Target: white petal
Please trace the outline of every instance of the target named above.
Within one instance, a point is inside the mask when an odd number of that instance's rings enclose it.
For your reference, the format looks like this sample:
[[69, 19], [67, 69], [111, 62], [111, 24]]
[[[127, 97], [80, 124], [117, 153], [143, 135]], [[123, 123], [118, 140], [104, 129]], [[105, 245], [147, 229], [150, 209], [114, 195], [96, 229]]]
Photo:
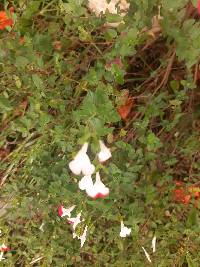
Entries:
[[98, 154], [98, 158], [100, 162], [103, 162], [107, 160], [112, 156], [109, 148], [107, 148], [103, 142], [103, 141], [100, 140], [99, 142], [100, 144], [100, 152]]
[[72, 206], [68, 208], [65, 208], [62, 206], [61, 205], [62, 213], [61, 217], [67, 216], [70, 217], [71, 216], [71, 212], [74, 210], [75, 206], [75, 205]]
[[76, 233], [74, 231], [73, 234], [73, 239], [77, 237]]
[[81, 243], [81, 246], [82, 248], [86, 240], [87, 230], [88, 226], [86, 225], [83, 233], [82, 236], [78, 237], [80, 239]]
[[98, 193], [95, 188], [94, 185], [86, 188], [86, 192], [89, 197], [94, 198]]
[[88, 162], [88, 163], [82, 166], [82, 171], [83, 175], [88, 176], [88, 175], [92, 175], [95, 171], [95, 167], [92, 163], [91, 165], [91, 162]]
[[69, 167], [72, 172], [76, 175], [80, 175], [82, 168], [82, 163], [80, 166], [79, 161], [73, 160], [69, 163]]
[[86, 143], [84, 143], [80, 151], [84, 152], [82, 153], [87, 153], [88, 145], [87, 141]]
[[125, 227], [123, 221], [121, 221], [121, 226], [120, 237], [124, 237], [129, 236], [131, 232], [131, 228]]
[[156, 249], [156, 236], [154, 236], [152, 240], [152, 245], [153, 253], [155, 253]]
[[39, 231], [40, 229], [43, 233], [44, 231], [44, 229], [43, 228], [45, 224], [43, 223], [42, 223], [39, 228]]
[[99, 193], [103, 195], [108, 195], [109, 193], [109, 188], [106, 187], [101, 180], [99, 172], [97, 172], [96, 175], [96, 180], [94, 184], [94, 191], [97, 193]]
[[[81, 215], [81, 211], [75, 218], [70, 218], [69, 219], [68, 218], [69, 222], [73, 223], [73, 229], [75, 230], [77, 226], [81, 221], [80, 219]], [[84, 221], [83, 219], [82, 221]]]
[[86, 154], [88, 146], [88, 143], [85, 143], [76, 155], [74, 159], [69, 163], [69, 167], [72, 172], [76, 175], [79, 175], [84, 167], [85, 166], [89, 166], [91, 164], [90, 161], [90, 160], [87, 154]]
[[147, 252], [143, 246], [142, 248], [148, 261], [151, 262], [152, 262], [150, 256]]
[[79, 189], [82, 190], [86, 190], [88, 188], [93, 186], [93, 182], [91, 176], [92, 175], [90, 175], [86, 176], [82, 177], [82, 178], [79, 182]]
[[5, 259], [3, 256], [4, 252], [0, 252], [0, 262]]

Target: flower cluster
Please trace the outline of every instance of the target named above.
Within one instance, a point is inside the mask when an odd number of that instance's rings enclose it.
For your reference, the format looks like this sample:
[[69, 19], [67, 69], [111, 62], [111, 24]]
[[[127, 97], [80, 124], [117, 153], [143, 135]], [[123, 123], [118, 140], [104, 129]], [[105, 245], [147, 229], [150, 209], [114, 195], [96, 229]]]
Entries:
[[10, 248], [3, 243], [4, 244], [0, 245], [0, 262], [4, 259], [6, 259], [2, 256], [4, 256], [4, 253], [10, 251]]
[[129, 228], [125, 226], [124, 225], [123, 221], [121, 221], [121, 226], [120, 237], [124, 237], [129, 236], [131, 232], [131, 228]]
[[78, 213], [76, 217], [71, 217], [71, 212], [75, 209], [75, 205], [72, 206], [68, 208], [64, 208], [63, 206], [59, 206], [58, 209], [58, 213], [59, 217], [63, 217], [67, 216], [67, 219], [68, 223], [72, 225], [73, 233], [73, 238], [78, 238], [81, 242], [81, 247], [83, 246], [86, 240], [86, 238], [88, 226], [86, 225], [84, 229], [82, 234], [81, 235], [77, 235], [76, 230], [77, 226], [81, 223], [84, 222], [84, 219], [81, 220], [81, 212]]
[[[85, 191], [88, 196], [94, 199], [106, 197], [109, 193], [109, 188], [105, 186], [101, 180], [99, 172], [96, 173], [96, 180], [93, 184], [92, 175], [95, 171], [95, 167], [91, 162], [89, 156], [87, 155], [88, 143], [85, 143], [76, 155], [74, 159], [69, 163], [69, 167], [72, 172], [76, 175], [84, 174], [82, 175], [84, 175], [80, 181], [79, 182], [79, 189]], [[100, 139], [99, 143], [100, 147], [100, 150], [97, 155], [98, 159], [101, 163], [106, 161], [112, 156], [111, 153], [110, 149], [106, 147], [104, 143]]]
[[[76, 175], [83, 175], [78, 184], [79, 189], [86, 192], [87, 195], [93, 199], [104, 198], [109, 195], [109, 187], [105, 186], [100, 177], [100, 173], [96, 171], [95, 178], [95, 182], [93, 182], [92, 176], [95, 172], [95, 166], [91, 162], [89, 157], [87, 153], [88, 147], [88, 143], [84, 143], [83, 145], [74, 158], [69, 164], [69, 169]], [[81, 248], [84, 244], [86, 239], [88, 227], [87, 223], [82, 229], [82, 222], [86, 221], [83, 218], [81, 221], [81, 212], [77, 213], [76, 217], [71, 217], [71, 212], [75, 209], [75, 205], [71, 206], [67, 208], [61, 205], [58, 209], [58, 213], [59, 217], [67, 217], [68, 223], [72, 225], [73, 234], [73, 238], [78, 238], [81, 242]], [[110, 149], [106, 146], [102, 140], [99, 140], [99, 146], [100, 150], [97, 154], [97, 157], [100, 163], [107, 161], [112, 155]], [[124, 237], [129, 236], [131, 232], [131, 228], [126, 227], [122, 220], [121, 222], [120, 237]], [[79, 224], [81, 229], [81, 234], [77, 234], [76, 228]]]

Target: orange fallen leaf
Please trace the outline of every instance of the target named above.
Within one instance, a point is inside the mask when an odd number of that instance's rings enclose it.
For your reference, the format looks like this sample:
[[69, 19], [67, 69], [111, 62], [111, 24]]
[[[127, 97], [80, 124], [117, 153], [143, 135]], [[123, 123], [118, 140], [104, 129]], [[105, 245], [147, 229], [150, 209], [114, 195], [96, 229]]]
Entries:
[[19, 39], [20, 46], [21, 45], [23, 45], [25, 41], [24, 36], [21, 36]]
[[173, 192], [174, 200], [177, 202], [182, 203], [187, 206], [194, 197], [195, 200], [195, 207], [198, 207], [198, 202], [200, 199], [200, 188], [195, 186], [184, 187], [184, 183], [179, 181], [175, 181], [176, 187]]
[[[9, 18], [5, 11], [0, 11], [0, 30], [2, 30], [6, 28], [8, 26], [12, 26], [14, 23], [13, 19], [10, 17]], [[10, 15], [12, 15], [14, 11], [14, 9], [12, 8], [8, 9], [10, 10]]]
[[190, 194], [186, 194], [185, 190], [182, 188], [178, 188], [180, 189], [175, 189], [173, 193], [174, 193], [174, 200], [177, 202], [182, 203], [187, 206], [190, 202], [191, 198], [191, 195]]
[[62, 46], [62, 43], [60, 41], [56, 41], [55, 40], [54, 45], [55, 50], [61, 50]]
[[119, 107], [117, 110], [120, 116], [123, 120], [126, 120], [131, 111], [134, 102], [132, 98], [128, 98], [125, 104]]
[[200, 0], [198, 0], [197, 9], [198, 15], [200, 15]]

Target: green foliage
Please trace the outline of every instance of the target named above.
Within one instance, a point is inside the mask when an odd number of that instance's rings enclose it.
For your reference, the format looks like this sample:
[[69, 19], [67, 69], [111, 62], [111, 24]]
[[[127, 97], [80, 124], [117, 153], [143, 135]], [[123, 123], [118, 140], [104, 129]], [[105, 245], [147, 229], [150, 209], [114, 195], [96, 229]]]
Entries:
[[[0, 31], [0, 119], [0, 182], [1, 186], [0, 209], [0, 244], [4, 243], [11, 247], [11, 251], [5, 253], [1, 266], [50, 266], [54, 267], [75, 266], [130, 266], [187, 267], [200, 266], [199, 209], [193, 196], [188, 206], [174, 201], [175, 180], [182, 180], [187, 186], [198, 182], [200, 173], [199, 154], [199, 81], [199, 17], [186, 17], [187, 1], [130, 0], [130, 8], [122, 23], [116, 28], [108, 27], [104, 23], [121, 21], [121, 17], [107, 13], [101, 17], [97, 17], [87, 9], [87, 1], [69, 0], [14, 1], [5, 2], [5, 9], [14, 6], [14, 26]], [[79, 177], [73, 175], [67, 166], [82, 144], [86, 141], [90, 143], [89, 155], [110, 191], [109, 197], [102, 199], [90, 200], [78, 187]], [[76, 211], [73, 216], [81, 210], [89, 229], [86, 242], [81, 249], [79, 240], [73, 239], [71, 227], [64, 218], [57, 216], [57, 209], [60, 204], [65, 206], [76, 205]], [[112, 157], [108, 163], [104, 164], [97, 163], [98, 139], [104, 140], [111, 147]], [[122, 96], [125, 88], [133, 102], [129, 116], [123, 121], [117, 111], [123, 101]], [[131, 236], [126, 238], [119, 237], [121, 219], [126, 225], [132, 229]], [[152, 18], [159, 15], [163, 17], [160, 21], [161, 32], [152, 34]], [[153, 236], [157, 236], [157, 250], [152, 254], [151, 243]], [[142, 246], [146, 248], [152, 260], [151, 265], [145, 257]]]

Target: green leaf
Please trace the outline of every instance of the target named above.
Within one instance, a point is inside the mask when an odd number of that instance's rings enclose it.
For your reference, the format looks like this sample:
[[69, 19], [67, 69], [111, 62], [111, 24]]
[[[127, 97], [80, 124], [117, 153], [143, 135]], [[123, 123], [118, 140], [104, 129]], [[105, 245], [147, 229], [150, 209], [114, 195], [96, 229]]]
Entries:
[[188, 227], [192, 227], [192, 226], [196, 225], [197, 221], [197, 212], [196, 208], [191, 208], [191, 209], [188, 215], [187, 221], [187, 225]]
[[10, 111], [13, 109], [11, 104], [9, 100], [3, 96], [0, 96], [0, 112], [2, 113]]
[[162, 146], [162, 144], [160, 140], [153, 132], [149, 132], [147, 136], [147, 149], [150, 151], [155, 151]]
[[24, 68], [29, 64], [29, 60], [25, 57], [21, 56], [17, 56], [16, 58], [16, 62], [15, 63], [18, 68], [26, 69]]
[[33, 15], [38, 11], [41, 3], [41, 1], [33, 0], [32, 0], [28, 2], [28, 5], [25, 11], [22, 16], [22, 18], [28, 20], [32, 19]]
[[37, 88], [37, 89], [42, 90], [44, 89], [44, 85], [42, 80], [37, 74], [33, 74], [32, 77], [33, 82]]
[[186, 254], [186, 258], [188, 266], [189, 267], [198, 267], [198, 264], [193, 261], [189, 253]]

